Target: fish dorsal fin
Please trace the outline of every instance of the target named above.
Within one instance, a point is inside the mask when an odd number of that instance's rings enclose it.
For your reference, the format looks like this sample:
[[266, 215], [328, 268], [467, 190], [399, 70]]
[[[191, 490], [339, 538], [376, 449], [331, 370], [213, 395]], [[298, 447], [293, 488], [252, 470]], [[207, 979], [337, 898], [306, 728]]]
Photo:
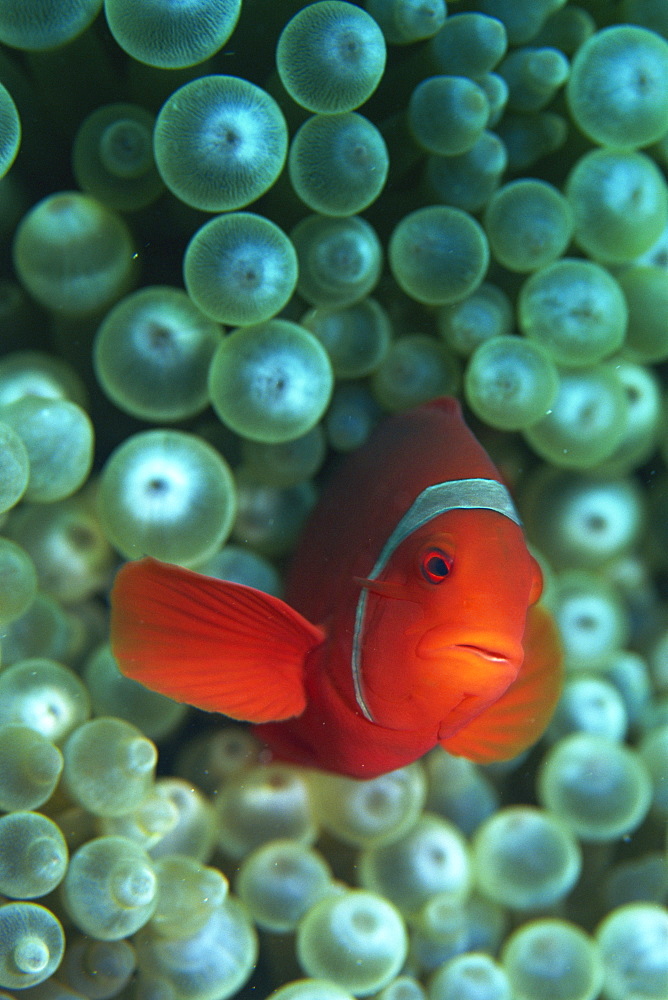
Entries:
[[556, 626], [549, 612], [542, 605], [533, 605], [528, 612], [524, 641], [525, 657], [517, 678], [496, 702], [452, 736], [440, 741], [441, 746], [451, 754], [462, 756], [481, 764], [510, 759], [526, 749], [540, 737], [548, 724], [560, 695], [562, 675], [561, 668], [562, 655]]
[[307, 704], [304, 686], [304, 664], [307, 653], [323, 642], [324, 634], [281, 600], [250, 587], [208, 577], [183, 568], [147, 558], [125, 564], [118, 573], [112, 591], [111, 648], [123, 674], [175, 700], [251, 722], [277, 721], [300, 715]]

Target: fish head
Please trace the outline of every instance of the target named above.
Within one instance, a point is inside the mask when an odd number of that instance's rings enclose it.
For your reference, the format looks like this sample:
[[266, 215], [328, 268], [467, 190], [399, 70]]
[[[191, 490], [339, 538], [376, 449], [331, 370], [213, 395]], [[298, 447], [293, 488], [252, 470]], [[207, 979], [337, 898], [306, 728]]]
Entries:
[[449, 510], [413, 531], [397, 548], [378, 579], [362, 582], [368, 590], [361, 639], [361, 686], [368, 713], [375, 722], [398, 730], [433, 727], [439, 739], [455, 732], [500, 697], [517, 676], [524, 658], [523, 639], [528, 608], [541, 596], [542, 580], [540, 568], [528, 551], [520, 525], [497, 511], [484, 509]]

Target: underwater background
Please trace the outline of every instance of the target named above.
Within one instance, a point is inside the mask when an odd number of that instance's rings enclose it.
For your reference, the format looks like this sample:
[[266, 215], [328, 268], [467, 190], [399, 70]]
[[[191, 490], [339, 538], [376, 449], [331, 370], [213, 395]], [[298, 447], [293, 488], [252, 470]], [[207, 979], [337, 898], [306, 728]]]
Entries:
[[[262, 0], [0, 0], [0, 997], [184, 1000], [279, 996], [282, 1000], [424, 1000], [664, 1000], [668, 994], [668, 490], [665, 391], [668, 342], [668, 2], [648, 0], [369, 0], [363, 4]], [[415, 764], [365, 783], [273, 762], [245, 727], [172, 702], [120, 676], [108, 644], [108, 592], [120, 561], [148, 554], [281, 595], [283, 568], [332, 465], [362, 444], [382, 415], [446, 394], [461, 398], [469, 422], [510, 483], [545, 578], [544, 599], [561, 629], [566, 668], [563, 696], [545, 736], [517, 760], [481, 768], [437, 749]]]

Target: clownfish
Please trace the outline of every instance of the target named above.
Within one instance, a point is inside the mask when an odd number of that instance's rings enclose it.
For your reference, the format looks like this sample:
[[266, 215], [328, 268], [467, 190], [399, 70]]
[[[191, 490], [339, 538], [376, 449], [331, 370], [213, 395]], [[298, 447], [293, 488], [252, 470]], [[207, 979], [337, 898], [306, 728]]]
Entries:
[[176, 700], [250, 722], [276, 758], [358, 778], [371, 778], [409, 763], [437, 745], [482, 764], [513, 757], [537, 740], [547, 725], [560, 691], [561, 655], [556, 627], [547, 610], [536, 604], [542, 589], [541, 569], [528, 551], [515, 505], [494, 464], [464, 422], [457, 400], [442, 398], [382, 421], [363, 447], [346, 459], [331, 479], [303, 532], [287, 581], [286, 602], [250, 587], [223, 581], [149, 558], [127, 563], [118, 571], [111, 595], [111, 645], [122, 673]]

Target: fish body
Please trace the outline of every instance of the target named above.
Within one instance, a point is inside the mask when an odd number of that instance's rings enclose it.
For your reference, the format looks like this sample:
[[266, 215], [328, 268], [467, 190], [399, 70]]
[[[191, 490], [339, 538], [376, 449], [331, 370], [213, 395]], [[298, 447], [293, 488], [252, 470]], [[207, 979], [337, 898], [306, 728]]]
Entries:
[[540, 570], [527, 549], [517, 513], [495, 466], [463, 421], [458, 402], [446, 397], [381, 422], [364, 447], [342, 462], [305, 529], [289, 574], [285, 602], [247, 587], [213, 579], [149, 559], [127, 564], [118, 573], [112, 595], [112, 648], [123, 673], [181, 701], [249, 721], [279, 759], [368, 779], [409, 763], [439, 743], [447, 750], [480, 762], [511, 758], [537, 739], [547, 724], [559, 694], [561, 657], [554, 622], [537, 602], [542, 584]]

